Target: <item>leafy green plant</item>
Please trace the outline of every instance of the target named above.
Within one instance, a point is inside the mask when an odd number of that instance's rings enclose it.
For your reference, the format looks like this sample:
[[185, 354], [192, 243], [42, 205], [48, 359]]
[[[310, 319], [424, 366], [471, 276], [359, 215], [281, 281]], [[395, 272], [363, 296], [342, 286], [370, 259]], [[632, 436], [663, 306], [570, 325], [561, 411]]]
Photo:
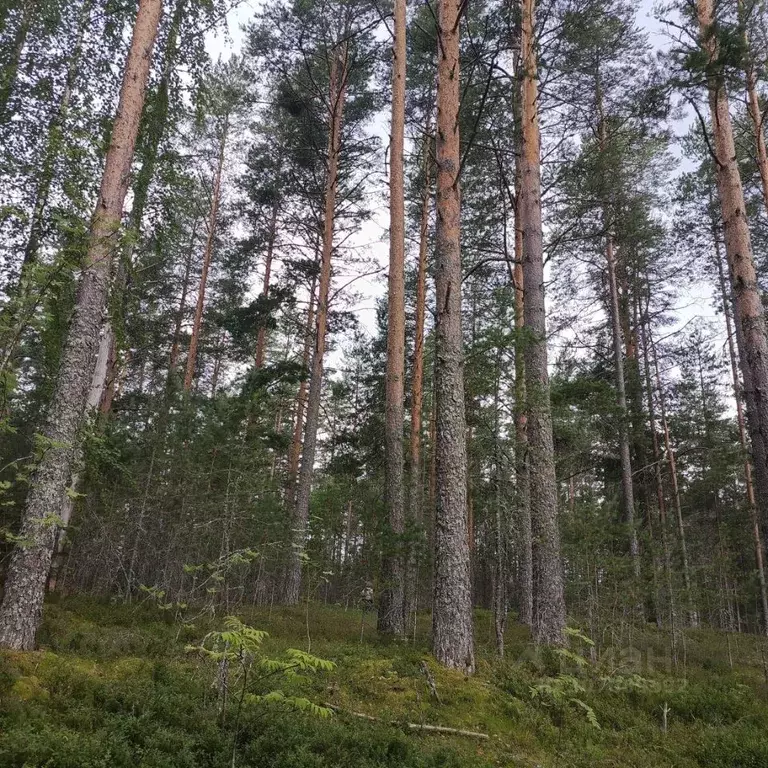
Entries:
[[336, 668], [334, 663], [297, 649], [288, 649], [282, 659], [268, 658], [261, 654], [262, 643], [269, 636], [267, 632], [248, 626], [236, 617], [230, 616], [224, 620], [224, 630], [208, 632], [200, 645], [188, 645], [186, 651], [198, 653], [217, 664], [217, 684], [221, 700], [221, 712], [223, 717], [230, 687], [230, 670], [233, 665], [237, 667], [240, 685], [239, 706], [244, 702], [281, 702], [322, 717], [330, 716], [331, 710], [313, 704], [304, 698], [288, 696], [279, 690], [264, 692], [249, 691], [249, 687], [262, 688], [265, 681], [271, 678], [296, 679], [308, 673], [328, 672]]
[[580, 696], [586, 692], [585, 686], [575, 676], [562, 674], [553, 678], [548, 678], [541, 682], [530, 687], [531, 699], [539, 702], [542, 706], [555, 710], [560, 720], [564, 720], [568, 708], [573, 707], [583, 712], [589, 724], [599, 730], [600, 726], [595, 712]]
[[209, 632], [199, 646], [187, 645], [187, 652], [195, 652], [216, 663], [217, 667], [216, 685], [220, 699], [219, 717], [222, 725], [226, 717], [230, 686], [230, 667], [235, 666], [240, 681], [233, 729], [232, 766], [235, 762], [240, 719], [244, 703], [281, 703], [319, 717], [330, 717], [332, 713], [330, 709], [315, 704], [306, 698], [289, 695], [278, 689], [267, 692], [249, 691], [249, 686], [263, 691], [265, 680], [276, 677], [297, 679], [303, 673], [312, 673], [334, 670], [335, 663], [296, 649], [287, 649], [284, 659], [267, 658], [261, 654], [262, 643], [269, 636], [267, 632], [250, 627], [234, 616], [225, 617], [223, 630]]

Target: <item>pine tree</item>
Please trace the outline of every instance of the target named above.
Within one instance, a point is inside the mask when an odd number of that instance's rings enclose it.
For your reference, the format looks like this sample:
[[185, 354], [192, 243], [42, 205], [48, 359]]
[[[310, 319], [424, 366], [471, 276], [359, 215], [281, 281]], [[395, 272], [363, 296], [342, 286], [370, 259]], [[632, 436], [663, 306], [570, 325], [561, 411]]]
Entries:
[[461, 303], [460, 200], [459, 188], [460, 158], [459, 128], [460, 80], [459, 40], [460, 10], [457, 0], [441, 0], [438, 17], [438, 58], [436, 148], [436, 250], [435, 254], [436, 314], [436, 361], [435, 378], [436, 406], [436, 494], [433, 641], [435, 657], [444, 665], [473, 673], [475, 664], [473, 644], [467, 492], [467, 457], [463, 370]]
[[402, 636], [405, 631], [405, 599], [404, 564], [401, 539], [405, 526], [403, 449], [405, 350], [405, 193], [404, 168], [406, 51], [406, 0], [395, 0], [394, 11], [391, 136], [390, 147], [390, 250], [388, 296], [386, 415], [386, 495], [389, 531], [393, 540], [385, 545], [382, 574], [383, 583], [380, 595], [378, 625], [379, 631]]
[[560, 645], [564, 642], [565, 612], [555, 469], [546, 336], [546, 319], [542, 233], [540, 159], [541, 143], [539, 127], [538, 70], [535, 30], [536, 0], [523, 0], [521, 32], [522, 90], [522, 138], [520, 204], [520, 223], [522, 230], [524, 290], [526, 403], [527, 421], [528, 474], [532, 528], [533, 576], [533, 633], [537, 644]]
[[732, 282], [737, 344], [741, 363], [757, 492], [764, 534], [768, 531], [768, 395], [768, 339], [764, 309], [759, 293], [750, 233], [746, 213], [741, 176], [737, 161], [724, 68], [721, 58], [712, 0], [696, 0], [700, 43], [713, 128], [716, 175], [724, 229], [725, 248]]
[[45, 584], [50, 566], [58, 523], [55, 511], [61, 508], [70, 477], [72, 457], [82, 424], [97, 350], [101, 317], [107, 296], [111, 258], [119, 230], [129, 171], [137, 135], [154, 44], [162, 11], [161, 0], [142, 0], [138, 9], [130, 51], [125, 66], [121, 96], [104, 170], [98, 204], [92, 221], [88, 252], [78, 291], [75, 313], [71, 324], [51, 407], [43, 434], [43, 451], [36, 468], [26, 506], [20, 544], [16, 548], [9, 570], [0, 615], [0, 646], [32, 650], [41, 617]]

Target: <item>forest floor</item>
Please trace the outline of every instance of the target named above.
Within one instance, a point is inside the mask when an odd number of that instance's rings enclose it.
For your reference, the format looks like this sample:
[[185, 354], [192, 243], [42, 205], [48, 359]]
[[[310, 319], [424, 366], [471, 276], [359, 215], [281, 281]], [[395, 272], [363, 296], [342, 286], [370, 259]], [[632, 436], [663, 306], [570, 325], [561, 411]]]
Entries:
[[[281, 659], [293, 647], [336, 663], [333, 670], [287, 677], [274, 670], [266, 678], [253, 669], [240, 707], [241, 680], [235, 660], [230, 664], [228, 701], [223, 718], [216, 688], [217, 661], [190, 650], [209, 630], [223, 627], [221, 617], [181, 621], [154, 604], [113, 605], [82, 599], [68, 599], [47, 604], [39, 652], [0, 654], [0, 767], [5, 768], [246, 768], [402, 768], [506, 766], [529, 767], [768, 768], [768, 692], [762, 639], [691, 630], [678, 640], [678, 664], [671, 662], [669, 635], [649, 628], [615, 637], [616, 650], [604, 650], [592, 661], [587, 641], [575, 637], [570, 652], [535, 654], [525, 629], [513, 623], [508, 629], [505, 661], [495, 659], [491, 616], [477, 612], [478, 672], [471, 678], [439, 668], [427, 652], [428, 615], [419, 620], [416, 643], [387, 643], [376, 638], [373, 614], [315, 604], [296, 609], [249, 610], [238, 615], [247, 624], [270, 633], [261, 648], [264, 658]], [[418, 730], [408, 723], [480, 732], [489, 738]], [[332, 713], [314, 711], [305, 701], [335, 707]], [[256, 698], [278, 688], [285, 697]]]

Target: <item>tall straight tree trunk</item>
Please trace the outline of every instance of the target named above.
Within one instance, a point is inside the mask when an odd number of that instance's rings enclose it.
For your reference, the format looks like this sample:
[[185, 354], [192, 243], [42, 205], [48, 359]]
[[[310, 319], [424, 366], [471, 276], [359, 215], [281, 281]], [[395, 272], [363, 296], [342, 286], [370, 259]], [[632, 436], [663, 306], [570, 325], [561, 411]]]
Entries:
[[436, 281], [436, 506], [434, 544], [433, 646], [436, 659], [446, 666], [470, 673], [474, 671], [473, 628], [467, 496], [467, 458], [461, 305], [462, 270], [460, 248], [460, 151], [459, 128], [460, 86], [459, 2], [455, 0], [440, 0], [438, 20], [438, 49], [436, 159], [437, 172], [435, 277]]
[[764, 538], [768, 527], [768, 340], [764, 310], [757, 281], [750, 234], [746, 214], [743, 190], [735, 146], [728, 97], [724, 75], [718, 68], [719, 48], [714, 29], [714, 16], [712, 0], [697, 0], [702, 47], [711, 63], [706, 74], [713, 128], [717, 183], [724, 228], [725, 249], [731, 278], [737, 346], [741, 365], [755, 477], [756, 492]]
[[180, 351], [181, 330], [183, 324], [190, 279], [191, 267], [198, 227], [198, 221], [195, 222], [185, 264], [185, 270], [182, 284], [182, 288], [175, 320], [174, 330], [169, 358], [168, 379], [168, 384], [170, 385], [175, 374]]
[[678, 477], [675, 452], [671, 442], [671, 438], [666, 413], [666, 405], [659, 365], [657, 352], [650, 327], [647, 332], [655, 372], [661, 422], [664, 439], [665, 449], [670, 475], [677, 527], [681, 559], [686, 596], [689, 626], [698, 628], [699, 622], [698, 613], [694, 598], [687, 546], [686, 536]]
[[[627, 404], [626, 386], [619, 292], [617, 274], [617, 261], [609, 206], [607, 202], [603, 206], [603, 222], [606, 233], [605, 251], [607, 265], [609, 296], [609, 312], [613, 349], [617, 398], [620, 414], [619, 439], [622, 495], [624, 510], [624, 522], [629, 530], [629, 547], [635, 581], [638, 589], [641, 575], [641, 565], [638, 540], [635, 524], [635, 505], [631, 454], [629, 410]], [[598, 142], [601, 154], [607, 150], [607, 133], [599, 69], [596, 75], [596, 97], [598, 116]]]
[[742, 396], [742, 388], [739, 374], [729, 296], [720, 245], [716, 227], [713, 227], [713, 234], [719, 281], [719, 285], [726, 324], [727, 340], [734, 396], [736, 403], [740, 443], [745, 456], [744, 465], [744, 476], [754, 545], [756, 566], [763, 619], [763, 631], [768, 635], [768, 591], [765, 572], [763, 539], [760, 530], [751, 465], [748, 454], [748, 445]]
[[557, 496], [547, 351], [541, 199], [541, 182], [540, 159], [541, 143], [538, 110], [538, 69], [536, 45], [534, 36], [535, 0], [523, 0], [521, 45], [523, 74], [521, 184], [519, 205], [523, 244], [524, 294], [526, 403], [528, 418], [528, 459], [532, 537], [533, 573], [533, 637], [538, 644], [563, 645], [566, 615], [557, 503]]
[[676, 638], [677, 622], [676, 603], [672, 578], [672, 570], [667, 527], [667, 511], [662, 474], [662, 459], [658, 437], [651, 368], [651, 357], [649, 345], [650, 329], [646, 330], [649, 323], [647, 307], [641, 322], [642, 346], [649, 421], [652, 439], [652, 445], [654, 465], [654, 475], [659, 515], [659, 525], [668, 601], [672, 634]]
[[[303, 428], [307, 400], [308, 378], [303, 376], [299, 386], [296, 402], [293, 433], [288, 462], [288, 469], [287, 498], [291, 506], [295, 505], [296, 487], [301, 457]], [[304, 345], [302, 357], [302, 370], [308, 373], [312, 348], [314, 324], [315, 298], [317, 279], [315, 275], [312, 281], [304, 337]]]
[[[424, 339], [426, 308], [426, 283], [429, 237], [429, 225], [431, 190], [431, 120], [427, 119], [423, 149], [423, 165], [424, 183], [422, 194], [419, 235], [419, 249], [416, 294], [416, 307], [412, 377], [409, 456], [408, 519], [421, 538], [423, 480], [422, 475], [422, 426], [424, 359]], [[416, 603], [415, 585], [419, 566], [418, 557], [418, 542], [413, 542], [410, 549], [406, 577], [406, 605], [405, 610], [406, 622]]]
[[133, 186], [134, 199], [131, 214], [131, 226], [133, 238], [124, 257], [117, 265], [113, 294], [117, 299], [117, 318], [107, 318], [101, 344], [109, 348], [108, 358], [110, 363], [106, 371], [106, 379], [100, 411], [104, 415], [109, 413], [119, 377], [121, 368], [117, 344], [117, 333], [114, 326], [115, 322], [123, 322], [125, 296], [129, 270], [132, 263], [134, 251], [140, 235], [151, 184], [153, 180], [162, 142], [166, 134], [168, 122], [170, 82], [179, 49], [179, 34], [189, 0], [176, 0], [165, 45], [162, 74], [155, 93], [156, 108], [145, 112], [144, 118], [149, 120], [140, 133], [146, 135], [147, 143], [140, 151], [142, 161]]
[[[270, 220], [269, 236], [265, 261], [265, 270], [261, 296], [266, 301], [269, 295], [274, 248], [276, 237], [277, 216], [280, 198], [276, 197], [274, 202]], [[256, 369], [260, 369], [264, 366], [267, 338], [267, 327], [263, 324], [259, 327], [255, 360], [255, 365]]]
[[293, 525], [293, 537], [284, 586], [284, 602], [290, 606], [299, 603], [301, 591], [303, 554], [305, 543], [313, 476], [323, 379], [324, 359], [328, 319], [328, 305], [332, 272], [332, 261], [342, 124], [345, 101], [348, 72], [348, 45], [342, 41], [333, 52], [330, 72], [329, 107], [328, 167], [326, 181], [321, 266], [317, 305], [317, 319], [314, 350], [312, 360], [301, 463], [297, 486]]
[[62, 509], [83, 422], [99, 343], [99, 333], [108, 291], [113, 252], [117, 245], [123, 206], [145, 93], [154, 44], [162, 12], [162, 0], [140, 0], [131, 45], [125, 67], [119, 103], [106, 160], [98, 201], [92, 221], [88, 248], [78, 289], [73, 318], [69, 329], [50, 409], [43, 430], [46, 446], [33, 476], [27, 500], [21, 533], [24, 543], [15, 548], [8, 571], [3, 602], [0, 608], [0, 646], [19, 650], [32, 650], [42, 614], [44, 591], [56, 539], [57, 521], [50, 519], [51, 513]]
[[203, 259], [202, 270], [196, 308], [187, 360], [184, 384], [184, 391], [189, 393], [194, 379], [199, 341], [204, 310], [207, 281], [213, 253], [217, 227], [221, 193], [223, 167], [225, 158], [229, 124], [228, 115], [224, 120], [216, 169], [213, 184], [207, 236]]
[[[525, 365], [525, 306], [523, 228], [521, 203], [522, 173], [522, 95], [523, 73], [522, 59], [518, 57], [515, 79], [515, 92], [513, 102], [516, 106], [514, 135], [515, 151], [515, 187], [516, 195], [514, 211], [515, 232], [514, 241], [514, 259], [513, 278], [515, 298], [515, 451], [516, 505], [519, 539], [518, 548], [519, 556], [518, 589], [519, 619], [525, 625], [532, 626], [533, 608], [533, 573], [531, 515], [528, 460], [528, 449]], [[518, 30], [518, 47], [522, 30]]]
[[621, 328], [615, 252], [611, 235], [609, 233], [606, 244], [606, 256], [608, 272], [611, 330], [612, 334], [617, 398], [621, 421], [619, 426], [620, 456], [622, 496], [624, 504], [624, 521], [629, 530], [629, 546], [635, 580], [639, 583], [641, 568], [638, 539], [635, 524], [635, 510], [629, 422], [629, 412], [627, 403], [623, 345]]
[[503, 659], [505, 649], [505, 635], [508, 611], [507, 536], [507, 524], [504, 506], [502, 480], [501, 426], [500, 422], [501, 404], [502, 345], [497, 348], [494, 383], [494, 467], [495, 561], [493, 569], [493, 599], [494, 621], [497, 654]]
[[405, 352], [405, 238], [404, 165], [405, 84], [406, 74], [406, 0], [395, 0], [392, 75], [390, 162], [390, 251], [388, 285], [388, 310], [385, 412], [385, 499], [387, 514], [387, 536], [385, 536], [378, 613], [378, 630], [383, 633], [401, 636], [405, 634], [405, 594], [402, 537], [404, 530], [403, 440]]

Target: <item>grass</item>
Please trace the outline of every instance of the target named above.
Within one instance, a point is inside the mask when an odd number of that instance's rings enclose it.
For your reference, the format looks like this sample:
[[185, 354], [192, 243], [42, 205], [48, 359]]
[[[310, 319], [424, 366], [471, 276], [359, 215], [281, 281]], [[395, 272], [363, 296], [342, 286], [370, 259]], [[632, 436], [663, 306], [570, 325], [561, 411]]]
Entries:
[[[576, 638], [570, 656], [533, 652], [526, 629], [514, 624], [508, 629], [506, 660], [494, 658], [490, 615], [477, 612], [478, 673], [471, 678], [438, 667], [426, 646], [429, 616], [420, 617], [416, 643], [385, 642], [376, 637], [373, 616], [322, 605], [294, 609], [248, 610], [239, 615], [246, 623], [271, 633], [262, 650], [268, 658], [281, 658], [288, 648], [298, 648], [336, 663], [334, 671], [255, 682], [250, 690], [257, 695], [278, 687], [287, 695], [337, 707], [335, 714], [324, 719], [284, 704], [248, 698], [237, 718], [238, 680], [233, 669], [228, 709], [222, 718], [216, 692], [216, 663], [185, 651], [187, 644], [198, 644], [208, 630], [222, 627], [221, 617], [178, 623], [152, 605], [113, 605], [77, 598], [47, 605], [39, 652], [0, 654], [0, 765], [4, 768], [134, 768], [231, 768], [233, 753], [237, 767], [270, 768], [457, 768], [503, 767], [764, 768], [768, 765], [768, 696], [760, 638], [694, 631], [685, 635], [684, 657], [675, 668], [667, 658], [668, 637], [651, 628], [636, 631], [614, 650], [602, 651], [598, 662], [586, 664], [587, 644]], [[487, 733], [489, 740], [412, 731], [406, 723], [430, 724]], [[440, 700], [431, 696], [422, 662], [432, 673]], [[352, 716], [352, 711], [377, 718], [375, 722]], [[667, 731], [663, 727], [663, 710], [667, 710]]]

